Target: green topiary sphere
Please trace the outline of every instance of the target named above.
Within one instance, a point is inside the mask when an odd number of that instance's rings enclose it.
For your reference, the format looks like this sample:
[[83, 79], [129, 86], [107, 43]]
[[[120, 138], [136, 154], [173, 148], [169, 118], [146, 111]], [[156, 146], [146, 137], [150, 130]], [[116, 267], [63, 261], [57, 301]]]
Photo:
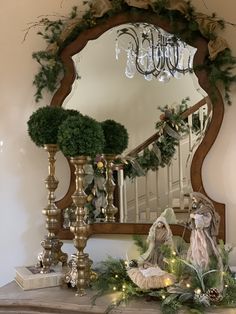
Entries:
[[38, 146], [42, 146], [45, 144], [57, 144], [57, 139], [58, 129], [62, 122], [69, 116], [82, 116], [79, 112], [75, 110], [66, 110], [61, 107], [45, 106], [47, 107], [42, 107], [35, 111], [30, 117], [27, 123], [28, 125], [28, 133], [34, 143]]
[[94, 157], [98, 154], [102, 153], [104, 147], [105, 141], [103, 131], [101, 125], [95, 120], [87, 116], [80, 116], [79, 118], [75, 117], [70, 117], [65, 120], [62, 124], [59, 129], [58, 136], [58, 143], [60, 148], [64, 155], [72, 157], [84, 155]]
[[128, 133], [125, 127], [121, 124], [113, 120], [106, 120], [102, 122], [101, 123], [105, 138], [105, 144], [104, 153], [107, 154], [120, 154], [127, 148], [128, 144]]

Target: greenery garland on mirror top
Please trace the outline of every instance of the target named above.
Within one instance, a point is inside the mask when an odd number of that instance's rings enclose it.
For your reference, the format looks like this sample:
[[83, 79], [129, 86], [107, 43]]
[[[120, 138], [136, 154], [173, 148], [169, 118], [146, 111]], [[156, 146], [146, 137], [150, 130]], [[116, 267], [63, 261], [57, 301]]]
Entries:
[[[175, 314], [184, 309], [184, 313], [192, 313], [199, 314], [204, 313], [208, 308], [212, 314], [216, 307], [236, 307], [236, 284], [235, 275], [231, 272], [228, 264], [229, 256], [232, 249], [220, 241], [219, 248], [223, 263], [223, 288], [221, 292], [216, 288], [219, 278], [222, 274], [212, 268], [210, 271], [202, 272], [193, 265], [186, 261], [186, 247], [180, 243], [179, 248], [174, 251], [164, 244], [161, 249], [162, 253], [165, 258], [166, 271], [175, 275], [178, 282], [167, 288], [143, 290], [136, 286], [131, 280], [127, 274], [127, 270], [138, 266], [137, 260], [132, 260], [128, 261], [121, 259], [117, 259], [110, 257], [100, 263], [95, 271], [97, 272], [97, 278], [92, 284], [92, 288], [96, 291], [92, 301], [95, 303], [97, 298], [107, 293], [111, 293], [116, 292], [116, 300], [107, 309], [106, 314], [114, 308], [124, 303], [132, 298], [136, 298], [154, 302], [158, 301], [157, 306], [157, 311], [159, 305], [163, 314]], [[146, 241], [140, 236], [134, 237], [135, 243], [138, 247], [141, 254], [145, 252], [146, 248]]]
[[65, 47], [76, 39], [80, 33], [97, 25], [106, 21], [107, 18], [122, 12], [153, 12], [162, 18], [168, 20], [174, 27], [177, 20], [183, 24], [183, 28], [175, 35], [190, 43], [200, 33], [208, 42], [209, 55], [206, 59], [203, 67], [207, 69], [209, 79], [211, 84], [221, 83], [224, 88], [226, 103], [231, 104], [229, 92], [231, 84], [236, 81], [236, 75], [231, 74], [236, 62], [235, 56], [233, 57], [226, 41], [218, 35], [218, 31], [224, 29], [226, 24], [235, 25], [218, 18], [215, 14], [207, 15], [197, 12], [189, 1], [179, 0], [93, 0], [92, 2], [84, 1], [84, 5], [82, 8], [86, 13], [79, 12], [78, 8], [74, 6], [68, 17], [60, 17], [51, 21], [47, 16], [39, 21], [30, 25], [26, 31], [25, 38], [31, 28], [38, 27], [43, 29], [37, 33], [43, 37], [48, 45], [46, 49], [33, 53], [33, 58], [39, 63], [40, 67], [39, 71], [35, 76], [33, 83], [36, 87], [35, 99], [38, 101], [43, 98], [43, 89], [53, 93], [58, 87], [59, 82], [63, 75], [63, 65], [60, 58], [60, 54]]

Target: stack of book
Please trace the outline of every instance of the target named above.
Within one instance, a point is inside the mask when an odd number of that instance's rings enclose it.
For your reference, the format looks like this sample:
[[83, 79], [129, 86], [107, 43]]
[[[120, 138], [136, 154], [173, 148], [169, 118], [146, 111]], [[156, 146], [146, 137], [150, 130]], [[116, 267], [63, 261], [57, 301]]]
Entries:
[[16, 271], [15, 280], [20, 287], [24, 290], [29, 290], [42, 288], [58, 286], [62, 284], [64, 274], [63, 273], [61, 269], [62, 268], [58, 269], [51, 270], [51, 272], [47, 274], [41, 274], [40, 272], [40, 268], [38, 268], [34, 266], [25, 266], [21, 267], [16, 267], [15, 269]]

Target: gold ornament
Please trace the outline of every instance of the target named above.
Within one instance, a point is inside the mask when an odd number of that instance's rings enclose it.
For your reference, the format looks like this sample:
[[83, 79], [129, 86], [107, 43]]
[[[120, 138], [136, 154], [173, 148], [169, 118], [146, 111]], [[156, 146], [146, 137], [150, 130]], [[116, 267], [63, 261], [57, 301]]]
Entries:
[[104, 166], [103, 162], [99, 161], [97, 164], [97, 168], [100, 169], [102, 169]]

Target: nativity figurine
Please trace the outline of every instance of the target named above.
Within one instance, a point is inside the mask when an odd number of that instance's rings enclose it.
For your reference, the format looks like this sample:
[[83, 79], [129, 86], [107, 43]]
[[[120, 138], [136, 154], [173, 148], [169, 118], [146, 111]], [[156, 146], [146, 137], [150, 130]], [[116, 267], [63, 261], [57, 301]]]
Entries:
[[191, 195], [192, 201], [192, 210], [190, 214], [190, 223], [189, 223], [191, 230], [190, 245], [187, 254], [187, 260], [189, 261], [196, 267], [203, 271], [208, 270], [211, 266], [212, 261], [215, 267], [220, 270], [222, 269], [222, 259], [219, 252], [217, 245], [217, 238], [219, 227], [220, 221], [220, 217], [218, 213], [217, 213], [211, 200], [204, 195], [194, 191]]
[[169, 273], [164, 270], [165, 266], [164, 258], [161, 249], [162, 245], [168, 245], [173, 250], [173, 244], [172, 233], [169, 225], [164, 217], [160, 215], [150, 228], [148, 237], [147, 238], [148, 247], [147, 251], [138, 258], [136, 267], [132, 267], [127, 270], [127, 272], [132, 281], [140, 288], [145, 290], [150, 289], [154, 289], [163, 288], [172, 285], [175, 281], [175, 276]]

